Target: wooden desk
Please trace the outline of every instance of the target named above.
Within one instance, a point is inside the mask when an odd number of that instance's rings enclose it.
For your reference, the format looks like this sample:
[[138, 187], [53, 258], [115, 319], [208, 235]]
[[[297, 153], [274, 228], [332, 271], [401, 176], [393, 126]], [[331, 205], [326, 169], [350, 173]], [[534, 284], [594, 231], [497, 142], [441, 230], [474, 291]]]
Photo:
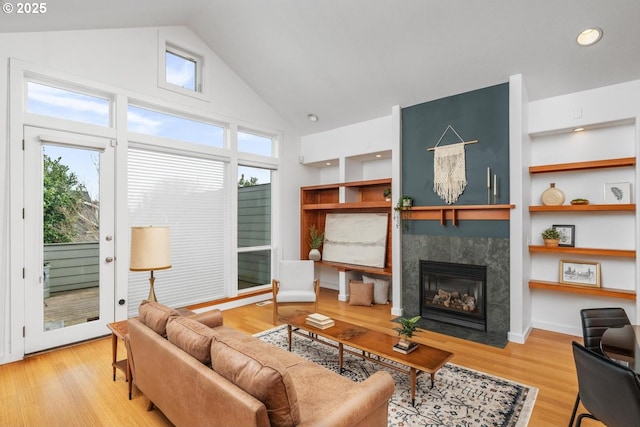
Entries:
[[125, 373], [128, 384], [128, 392], [129, 400], [132, 400], [132, 385], [131, 370], [129, 364], [128, 357], [118, 361], [117, 356], [118, 341], [120, 340], [124, 341], [125, 337], [128, 333], [128, 321], [126, 320], [106, 324], [111, 331], [112, 335], [112, 359], [113, 381], [116, 381], [116, 367]]

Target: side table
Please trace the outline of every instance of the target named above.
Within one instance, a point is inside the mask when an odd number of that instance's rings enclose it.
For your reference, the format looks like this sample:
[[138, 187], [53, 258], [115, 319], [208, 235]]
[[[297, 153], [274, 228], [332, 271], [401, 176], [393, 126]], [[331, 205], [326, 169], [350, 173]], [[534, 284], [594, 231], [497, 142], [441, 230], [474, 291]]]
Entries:
[[129, 364], [128, 357], [118, 361], [117, 356], [118, 341], [120, 340], [124, 341], [125, 337], [128, 333], [128, 324], [127, 320], [125, 320], [107, 324], [107, 326], [110, 330], [112, 334], [112, 358], [113, 380], [114, 382], [116, 379], [116, 368], [117, 368], [124, 372], [126, 376], [126, 380], [128, 383], [128, 392], [129, 400], [132, 400], [132, 385], [131, 370]]

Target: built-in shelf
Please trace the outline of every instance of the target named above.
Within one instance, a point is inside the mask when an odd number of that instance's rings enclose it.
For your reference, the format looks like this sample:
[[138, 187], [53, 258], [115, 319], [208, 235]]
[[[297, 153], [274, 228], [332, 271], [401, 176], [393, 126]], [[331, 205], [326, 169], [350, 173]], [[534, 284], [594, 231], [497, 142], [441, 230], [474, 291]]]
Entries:
[[605, 249], [572, 247], [548, 247], [540, 245], [529, 245], [529, 252], [563, 253], [564, 254], [589, 255], [600, 256], [621, 257], [632, 258], [636, 258], [636, 250]]
[[515, 205], [507, 204], [501, 204], [499, 205], [463, 205], [441, 206], [414, 206], [408, 209], [402, 209], [403, 219], [416, 220], [439, 220], [442, 226], [446, 225], [446, 221], [451, 221], [452, 225], [456, 225], [459, 220], [510, 220], [510, 210], [515, 208]]
[[532, 280], [529, 283], [529, 289], [538, 289], [578, 294], [623, 299], [636, 301], [636, 291], [624, 290], [596, 287], [573, 285], [566, 285], [555, 282]]
[[576, 211], [574, 212], [583, 211], [636, 211], [636, 204], [589, 204], [587, 205], [571, 205], [549, 206], [541, 206], [537, 205], [533, 206], [529, 206], [529, 212], [557, 212]]
[[579, 162], [533, 166], [529, 166], [529, 174], [545, 173], [560, 172], [599, 169], [602, 168], [627, 167], [635, 166], [636, 162], [636, 157], [627, 157], [625, 158], [619, 158], [602, 160]]
[[[392, 242], [392, 202], [384, 199], [385, 190], [391, 190], [391, 178], [369, 180], [308, 186], [302, 187], [300, 191], [301, 208], [300, 259], [308, 259], [309, 247], [308, 239], [309, 227], [314, 224], [320, 233], [324, 233], [327, 214], [338, 213], [388, 213], [387, 241]], [[340, 271], [356, 271], [386, 276], [392, 276], [392, 261], [391, 244], [387, 244], [385, 258], [385, 268], [380, 268], [324, 261], [316, 261], [316, 264], [332, 267]]]
[[392, 276], [392, 268], [379, 268], [359, 265], [340, 263], [320, 260], [315, 263], [328, 266], [335, 268], [339, 271], [356, 271], [364, 273], [380, 275], [385, 276]]

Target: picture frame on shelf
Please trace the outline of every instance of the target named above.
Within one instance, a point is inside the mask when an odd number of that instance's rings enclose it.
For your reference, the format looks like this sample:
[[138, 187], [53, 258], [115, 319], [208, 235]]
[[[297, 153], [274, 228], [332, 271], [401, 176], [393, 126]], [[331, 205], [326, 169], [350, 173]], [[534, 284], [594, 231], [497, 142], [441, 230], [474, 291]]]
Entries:
[[560, 260], [560, 269], [559, 281], [561, 284], [582, 286], [599, 287], [601, 286], [601, 271], [600, 262], [583, 261], [575, 260]]
[[558, 231], [560, 235], [560, 240], [558, 246], [561, 247], [575, 247], [575, 225], [553, 225], [552, 227]]
[[604, 204], [631, 204], [631, 182], [620, 182], [618, 183], [604, 183]]

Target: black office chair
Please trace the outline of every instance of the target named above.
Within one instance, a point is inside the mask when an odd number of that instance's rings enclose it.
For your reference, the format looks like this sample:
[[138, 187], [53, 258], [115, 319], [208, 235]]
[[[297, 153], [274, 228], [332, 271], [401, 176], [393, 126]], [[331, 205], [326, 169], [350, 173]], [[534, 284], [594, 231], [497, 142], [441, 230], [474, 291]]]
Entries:
[[[610, 327], [624, 326], [630, 324], [628, 317], [624, 309], [616, 307], [604, 308], [582, 309], [580, 312], [584, 344], [586, 348], [603, 356], [600, 345], [601, 338], [605, 331]], [[570, 420], [569, 427], [573, 426], [576, 413], [581, 399], [578, 392]]]
[[590, 413], [579, 414], [576, 427], [580, 427], [583, 418], [590, 418], [600, 421], [610, 427], [627, 427], [637, 425], [640, 419], [640, 380], [634, 371], [624, 366], [588, 349], [576, 342], [572, 342], [573, 352], [576, 368], [580, 397], [584, 406]]

